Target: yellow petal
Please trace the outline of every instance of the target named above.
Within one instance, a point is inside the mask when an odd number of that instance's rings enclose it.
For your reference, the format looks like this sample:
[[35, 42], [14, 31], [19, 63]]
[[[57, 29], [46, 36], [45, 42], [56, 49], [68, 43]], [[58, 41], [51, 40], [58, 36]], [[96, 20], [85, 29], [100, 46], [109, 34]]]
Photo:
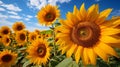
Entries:
[[68, 58], [72, 56], [70, 55], [72, 55], [74, 51], [77, 46], [78, 45], [73, 44], [67, 51], [66, 55]]
[[68, 44], [70, 45], [67, 45], [63, 47], [61, 47], [62, 51], [62, 55], [63, 54], [73, 45]]
[[73, 14], [76, 14], [74, 15], [78, 14], [79, 11], [75, 5], [74, 7]]
[[68, 28], [72, 28], [73, 27], [72, 24], [68, 24], [70, 23], [65, 21], [67, 20], [59, 20], [59, 22], [63, 25]]
[[76, 48], [75, 57], [76, 63], [78, 63], [83, 50], [83, 47], [79, 46], [78, 46], [77, 50]]
[[113, 9], [107, 9], [103, 11], [99, 14], [101, 15], [99, 16], [97, 21], [96, 22], [100, 23], [104, 22], [107, 17], [108, 17], [112, 10]]
[[92, 5], [88, 10], [87, 19], [88, 21], [95, 22], [95, 21], [98, 17], [99, 16], [98, 13], [98, 5]]
[[87, 15], [89, 16], [95, 9], [95, 4], [93, 4], [90, 8], [89, 6], [88, 13]]
[[81, 19], [82, 18], [84, 20], [87, 14], [84, 4], [85, 3], [83, 3], [80, 8]]
[[120, 33], [120, 30], [119, 29], [111, 28], [105, 28], [104, 30], [103, 28], [101, 34], [104, 35], [112, 35]]
[[107, 9], [101, 12], [99, 17], [103, 17], [107, 18], [111, 12], [113, 10], [111, 9]]
[[117, 53], [115, 52], [113, 48], [103, 43], [101, 43], [97, 46], [104, 51], [106, 53], [113, 56], [118, 57]]
[[100, 42], [101, 41], [105, 43], [119, 43], [120, 41], [120, 39], [117, 39], [113, 37], [109, 36], [103, 36], [100, 38]]
[[96, 55], [94, 51], [93, 52], [93, 48], [88, 48], [87, 51], [88, 56], [91, 64], [96, 65]]
[[94, 52], [101, 58], [105, 61], [107, 62], [108, 61], [108, 57], [106, 53], [97, 46], [93, 47]]
[[89, 64], [89, 58], [87, 53], [87, 51], [88, 53], [87, 48], [84, 48], [82, 58], [84, 66], [85, 65]]
[[66, 24], [67, 23], [73, 26], [74, 25], [75, 25], [81, 20], [78, 20], [77, 16], [76, 16], [73, 14], [69, 12], [68, 13], [66, 16], [67, 16]]

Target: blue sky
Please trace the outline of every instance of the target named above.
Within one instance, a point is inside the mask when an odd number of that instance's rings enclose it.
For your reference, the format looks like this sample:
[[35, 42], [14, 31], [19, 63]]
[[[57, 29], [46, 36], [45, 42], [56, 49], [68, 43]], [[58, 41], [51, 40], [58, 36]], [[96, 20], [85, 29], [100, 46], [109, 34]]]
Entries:
[[6, 26], [6, 25], [10, 27], [11, 27], [13, 23], [21, 21], [22, 23], [23, 21], [26, 26], [26, 30], [27, 29], [31, 31], [35, 30], [36, 29], [42, 30], [45, 29], [49, 29], [48, 27], [42, 26], [38, 23], [38, 21], [36, 17], [37, 12], [44, 6], [47, 4], [50, 4], [59, 6], [59, 8], [61, 11], [61, 18], [63, 18], [64, 19], [66, 14], [68, 11], [72, 12], [73, 10], [74, 5], [76, 5], [79, 9], [82, 3], [86, 3], [85, 4], [86, 9], [93, 4], [99, 4], [100, 10], [101, 11], [108, 8], [113, 8], [113, 10], [109, 17], [110, 19], [113, 16], [120, 16], [120, 6], [119, 8], [120, 4], [119, 5], [120, 1], [120, 0], [115, 0], [117, 1], [113, 0], [0, 0], [0, 27], [2, 26]]

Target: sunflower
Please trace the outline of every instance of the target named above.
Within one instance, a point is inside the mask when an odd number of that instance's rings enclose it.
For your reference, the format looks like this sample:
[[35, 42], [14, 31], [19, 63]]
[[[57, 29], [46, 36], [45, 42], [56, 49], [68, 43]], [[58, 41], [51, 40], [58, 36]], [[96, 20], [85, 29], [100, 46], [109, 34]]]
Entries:
[[18, 42], [16, 43], [25, 43], [27, 41], [26, 32], [23, 30], [16, 33], [16, 38], [14, 39]]
[[36, 29], [35, 32], [38, 34], [40, 34], [40, 30]]
[[42, 38], [41, 38], [39, 39], [38, 39], [32, 42], [33, 43], [29, 46], [28, 47], [27, 52], [30, 54], [26, 57], [29, 59], [30, 59], [31, 63], [38, 65], [40, 64], [44, 64], [45, 65], [48, 60], [50, 56], [50, 47], [48, 47], [48, 45], [47, 41]]
[[59, 11], [57, 6], [53, 6], [48, 4], [49, 5], [47, 5], [40, 10], [37, 15], [38, 20], [40, 23], [41, 24], [45, 24], [47, 27], [47, 25], [51, 25], [53, 22], [54, 24], [54, 22], [60, 15], [60, 9]]
[[[120, 43], [120, 39], [117, 39], [119, 38], [111, 36], [120, 33], [120, 29], [113, 27], [115, 26], [119, 23], [117, 19], [106, 20], [106, 19], [109, 15], [112, 10], [110, 8], [103, 11], [99, 13], [99, 9], [98, 4], [95, 4], [90, 7], [89, 7], [87, 11], [86, 10], [84, 6], [84, 4], [82, 4], [79, 11], [76, 7], [75, 5], [74, 7], [73, 14], [72, 12], [68, 12], [66, 15], [66, 19], [64, 20], [60, 19], [61, 26], [60, 26], [56, 29], [60, 32], [57, 35], [58, 40], [57, 43], [58, 44], [60, 45], [59, 48], [62, 52], [63, 55], [66, 51], [66, 56], [70, 58], [73, 53], [77, 64], [79, 61], [81, 57], [82, 60], [84, 65], [90, 64], [95, 65], [96, 65], [96, 60], [97, 56], [98, 56], [104, 60], [104, 61], [108, 62], [108, 56], [114, 56], [118, 58], [118, 56], [116, 52], [114, 50], [109, 44], [110, 43]], [[113, 45], [114, 47], [114, 44], [110, 44]]]
[[3, 35], [9, 35], [11, 31], [9, 27], [7, 26], [2, 26], [0, 30], [0, 34]]
[[15, 22], [12, 26], [12, 28], [15, 32], [20, 31], [24, 29], [25, 29], [25, 25], [21, 22]]
[[30, 32], [28, 36], [30, 42], [34, 41], [37, 37], [38, 34], [35, 32]]
[[0, 33], [0, 44], [2, 41], [2, 35]]
[[11, 40], [9, 36], [3, 36], [2, 38], [2, 42], [5, 46], [9, 46], [11, 42]]
[[17, 55], [17, 54], [13, 52], [11, 52], [11, 51], [6, 49], [7, 50], [3, 50], [1, 53], [0, 51], [0, 67], [12, 67], [10, 66], [15, 64], [17, 57], [16, 59]]

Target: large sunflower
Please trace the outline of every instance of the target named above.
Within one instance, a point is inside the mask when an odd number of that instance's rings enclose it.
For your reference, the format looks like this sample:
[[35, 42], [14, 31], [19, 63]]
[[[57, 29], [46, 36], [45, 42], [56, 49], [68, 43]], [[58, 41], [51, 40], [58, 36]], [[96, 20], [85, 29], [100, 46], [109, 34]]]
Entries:
[[15, 32], [20, 31], [24, 29], [25, 29], [25, 25], [21, 22], [15, 22], [12, 26], [12, 28]]
[[0, 34], [3, 35], [9, 35], [11, 31], [9, 27], [7, 26], [2, 26], [0, 30]]
[[48, 45], [47, 41], [41, 38], [39, 39], [38, 39], [32, 42], [33, 43], [29, 46], [28, 47], [27, 52], [30, 54], [26, 57], [29, 59], [30, 59], [31, 63], [38, 65], [41, 64], [46, 64], [46, 63], [48, 60], [50, 56], [50, 47], [48, 47]]
[[[57, 29], [59, 32], [56, 37], [60, 39], [56, 42], [59, 44], [60, 44], [60, 50], [62, 50], [62, 54], [64, 54], [66, 51], [66, 56], [69, 57], [71, 57], [72, 54], [74, 54], [76, 62], [78, 63], [81, 57], [84, 65], [91, 64], [96, 65], [96, 59], [98, 55], [102, 59], [107, 62], [108, 60], [108, 56], [113, 56], [118, 57], [118, 56], [112, 47], [110, 47], [109, 43], [119, 43], [120, 41], [120, 39], [116, 39], [118, 38], [116, 37], [111, 36], [120, 33], [120, 29], [113, 27], [116, 25], [120, 22], [120, 19], [118, 23], [117, 21], [119, 20], [115, 19], [107, 20], [106, 19], [112, 10], [113, 9], [107, 9], [99, 13], [99, 9], [98, 5], [95, 5], [95, 4], [90, 7], [89, 8], [86, 12], [84, 5], [85, 4], [82, 4], [80, 10], [77, 9], [75, 5], [73, 13], [69, 12], [68, 12], [66, 16], [66, 20], [60, 20], [61, 24]], [[110, 44], [113, 45], [114, 47], [114, 44]]]
[[49, 5], [47, 5], [40, 10], [37, 15], [38, 20], [40, 23], [41, 24], [45, 24], [47, 27], [47, 25], [51, 25], [60, 15], [60, 9], [59, 11], [57, 6], [53, 6], [48, 4]]
[[17, 57], [17, 54], [13, 52], [12, 52], [9, 50], [5, 50], [1, 52], [0, 53], [0, 67], [11, 67], [11, 65], [14, 65], [16, 61]]
[[26, 32], [23, 30], [16, 33], [16, 35], [15, 40], [16, 38], [17, 43], [25, 43], [27, 40]]
[[5, 46], [9, 46], [11, 42], [11, 40], [9, 36], [3, 36], [2, 38], [2, 42]]
[[30, 42], [35, 41], [33, 40], [37, 39], [37, 34], [38, 36], [37, 32], [30, 32], [28, 36]]

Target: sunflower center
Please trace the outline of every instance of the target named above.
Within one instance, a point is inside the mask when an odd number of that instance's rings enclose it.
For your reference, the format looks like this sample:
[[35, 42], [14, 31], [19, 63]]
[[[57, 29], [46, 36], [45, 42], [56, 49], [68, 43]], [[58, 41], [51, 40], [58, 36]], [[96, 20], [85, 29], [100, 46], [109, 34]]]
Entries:
[[17, 26], [17, 30], [22, 30], [24, 28], [21, 26]]
[[31, 39], [34, 40], [36, 39], [36, 36], [32, 36]]
[[71, 32], [71, 40], [75, 43], [82, 46], [87, 47], [91, 47], [95, 45], [99, 40], [100, 34], [100, 30], [99, 26], [95, 23], [91, 22], [80, 22], [80, 23], [74, 26]]
[[10, 62], [12, 60], [12, 56], [9, 54], [5, 54], [7, 55], [2, 56], [1, 60], [4, 62]]
[[52, 13], [47, 13], [45, 16], [45, 20], [49, 22], [53, 21], [55, 19], [55, 15]]
[[6, 43], [10, 43], [8, 42], [10, 41], [8, 37], [6, 40]]
[[4, 30], [3, 33], [4, 34], [8, 34], [10, 32], [8, 30]]
[[3, 37], [1, 36], [0, 36], [1, 39]]
[[46, 54], [46, 48], [44, 44], [43, 44], [39, 46], [37, 50], [37, 52], [39, 56], [40, 57], [44, 57]]
[[26, 36], [24, 35], [26, 34], [20, 34], [20, 40], [23, 40], [24, 41]]

